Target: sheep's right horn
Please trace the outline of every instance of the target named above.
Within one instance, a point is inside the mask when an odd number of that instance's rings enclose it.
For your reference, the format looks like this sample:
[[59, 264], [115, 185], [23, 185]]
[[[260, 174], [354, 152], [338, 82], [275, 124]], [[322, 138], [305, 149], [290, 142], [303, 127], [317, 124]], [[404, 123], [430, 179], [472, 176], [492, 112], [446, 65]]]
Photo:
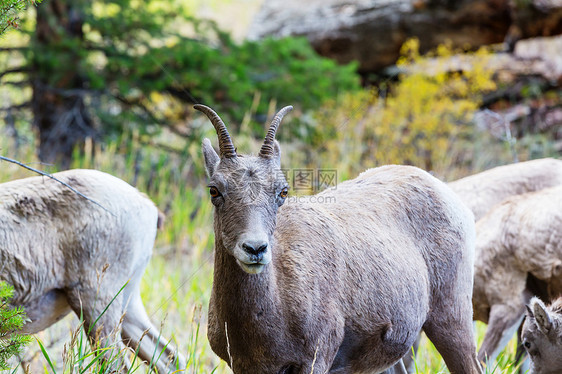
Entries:
[[269, 128], [260, 151], [259, 156], [266, 158], [270, 158], [273, 154], [273, 149], [275, 136], [277, 129], [281, 122], [284, 116], [294, 108], [291, 106], [286, 106], [279, 111], [275, 116], [272, 121]]
[[224, 123], [217, 113], [214, 110], [207, 106], [199, 104], [193, 105], [193, 107], [207, 115], [207, 116], [215, 128], [218, 136], [219, 144], [219, 149], [221, 158], [233, 158], [237, 157], [236, 151], [229, 134]]

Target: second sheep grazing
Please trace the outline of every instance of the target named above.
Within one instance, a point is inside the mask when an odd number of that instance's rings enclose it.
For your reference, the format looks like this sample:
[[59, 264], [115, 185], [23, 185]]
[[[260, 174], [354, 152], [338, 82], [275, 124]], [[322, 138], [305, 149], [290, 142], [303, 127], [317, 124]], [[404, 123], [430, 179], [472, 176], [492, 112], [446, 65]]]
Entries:
[[[448, 185], [472, 211], [477, 221], [481, 218], [497, 204], [510, 197], [536, 191], [555, 186], [562, 185], [562, 160], [544, 158], [496, 167], [449, 183]], [[484, 344], [477, 355], [482, 362], [488, 357], [495, 358], [495, 353], [489, 351], [490, 345]], [[518, 345], [517, 360], [523, 356], [524, 350]], [[534, 288], [534, 279], [529, 277], [529, 288]], [[519, 372], [525, 372], [526, 363], [523, 364]], [[477, 237], [481, 234], [477, 230]], [[473, 301], [478, 302], [478, 298]]]
[[203, 153], [208, 174], [211, 199], [214, 205], [215, 253], [214, 279], [209, 311], [208, 337], [212, 348], [238, 374], [378, 373], [391, 368], [410, 348], [422, 329], [440, 352], [451, 372], [457, 374], [481, 372], [476, 356], [472, 324], [472, 293], [474, 229], [473, 215], [446, 185], [420, 169], [404, 166], [389, 166], [368, 170], [356, 178], [314, 196], [298, 198], [298, 202], [288, 198], [288, 185], [280, 168], [280, 148], [274, 137], [281, 120], [292, 107], [284, 107], [273, 120], [258, 156], [238, 155], [224, 124], [212, 108], [196, 105], [210, 119], [217, 131], [220, 153], [216, 153], [208, 139], [203, 142]]
[[[85, 329], [91, 342], [106, 345], [113, 343], [121, 351], [127, 345], [138, 352], [138, 356], [156, 367], [161, 374], [178, 366], [186, 368], [186, 360], [169, 345], [149, 319], [142, 302], [140, 292], [141, 278], [150, 259], [157, 229], [158, 211], [154, 203], [136, 189], [118, 178], [95, 170], [71, 170], [53, 174], [57, 179], [74, 188], [100, 205], [96, 205], [54, 180], [43, 177], [33, 177], [0, 184], [0, 279], [13, 285], [15, 293], [11, 303], [24, 307], [29, 320], [23, 327], [23, 333], [35, 333], [45, 329], [71, 312], [83, 317]], [[108, 359], [116, 370], [126, 371], [128, 364], [122, 351], [123, 361]], [[109, 350], [106, 357], [115, 353]], [[176, 362], [170, 362], [175, 356]]]
[[[476, 221], [481, 218], [497, 204], [509, 197], [535, 191], [554, 186], [562, 185], [562, 160], [545, 158], [500, 166], [475, 174], [448, 183], [449, 187], [458, 195], [463, 203], [472, 210]], [[414, 372], [414, 361], [412, 355], [408, 354], [404, 359], [408, 372]], [[484, 361], [489, 352], [481, 350], [478, 356], [480, 360]], [[518, 348], [519, 356], [524, 352]], [[417, 351], [417, 345], [418, 341], [414, 347], [414, 351]]]

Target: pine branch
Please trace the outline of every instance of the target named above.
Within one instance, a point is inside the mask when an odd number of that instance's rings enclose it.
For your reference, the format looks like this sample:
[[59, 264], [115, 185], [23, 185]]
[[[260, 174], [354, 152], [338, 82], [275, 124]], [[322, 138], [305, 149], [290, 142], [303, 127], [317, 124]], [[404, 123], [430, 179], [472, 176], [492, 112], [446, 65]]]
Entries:
[[31, 340], [31, 337], [18, 333], [25, 321], [25, 314], [22, 307], [11, 308], [7, 302], [13, 297], [14, 290], [13, 287], [3, 281], [0, 281], [0, 299], [3, 303], [0, 307], [0, 370], [5, 370], [9, 369], [8, 360], [13, 356], [21, 352], [25, 344]]
[[29, 101], [17, 105], [13, 105], [6, 107], [0, 107], [0, 111], [4, 111], [7, 112], [13, 110], [19, 110], [31, 107], [31, 102]]
[[179, 136], [184, 137], [188, 137], [188, 134], [180, 130], [166, 121], [157, 117], [150, 109], [139, 100], [132, 101], [120, 95], [112, 94], [113, 97], [122, 103], [128, 106], [133, 107], [137, 107], [145, 113], [150, 119], [150, 120], [159, 125], [164, 126], [170, 129], [170, 131]]
[[30, 72], [30, 69], [26, 67], [18, 67], [16, 68], [5, 70], [2, 72], [0, 72], [0, 79], [4, 76], [9, 74], [20, 73], [25, 73]]
[[16, 87], [23, 87], [28, 85], [31, 83], [28, 81], [23, 80], [25, 81], [13, 81], [3, 82], [2, 85], [7, 86], [5, 85], [10, 85]]
[[0, 52], [21, 52], [29, 50], [29, 47], [1, 47], [0, 50]]

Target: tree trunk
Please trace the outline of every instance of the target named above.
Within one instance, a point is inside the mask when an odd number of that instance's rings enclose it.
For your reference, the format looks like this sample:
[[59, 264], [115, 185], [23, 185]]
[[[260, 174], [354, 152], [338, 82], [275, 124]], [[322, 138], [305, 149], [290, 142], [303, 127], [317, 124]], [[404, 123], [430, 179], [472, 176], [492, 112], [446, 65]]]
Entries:
[[33, 41], [35, 54], [31, 62], [32, 72], [30, 76], [33, 91], [32, 100], [32, 107], [34, 118], [34, 124], [39, 134], [39, 157], [42, 162], [55, 163], [65, 168], [69, 167], [72, 154], [76, 147], [82, 147], [86, 138], [94, 135], [93, 123], [86, 109], [84, 83], [79, 71], [81, 62], [78, 51], [83, 39], [83, 18], [80, 8], [81, 1], [61, 0], [51, 0], [37, 8], [37, 21], [35, 37]]

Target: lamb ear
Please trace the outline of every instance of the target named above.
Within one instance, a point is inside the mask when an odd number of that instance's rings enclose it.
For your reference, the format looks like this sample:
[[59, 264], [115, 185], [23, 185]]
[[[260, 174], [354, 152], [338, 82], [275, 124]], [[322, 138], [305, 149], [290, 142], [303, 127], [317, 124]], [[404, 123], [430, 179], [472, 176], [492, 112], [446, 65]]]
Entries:
[[546, 307], [542, 301], [536, 298], [534, 298], [531, 302], [532, 307], [535, 320], [539, 328], [544, 334], [548, 334], [552, 327], [552, 320], [546, 309]]
[[526, 311], [526, 316], [529, 318], [534, 318], [533, 312], [529, 305], [525, 305]]
[[218, 155], [214, 149], [209, 139], [205, 138], [202, 144], [202, 148], [204, 159], [206, 171], [209, 178], [213, 175], [220, 160]]

